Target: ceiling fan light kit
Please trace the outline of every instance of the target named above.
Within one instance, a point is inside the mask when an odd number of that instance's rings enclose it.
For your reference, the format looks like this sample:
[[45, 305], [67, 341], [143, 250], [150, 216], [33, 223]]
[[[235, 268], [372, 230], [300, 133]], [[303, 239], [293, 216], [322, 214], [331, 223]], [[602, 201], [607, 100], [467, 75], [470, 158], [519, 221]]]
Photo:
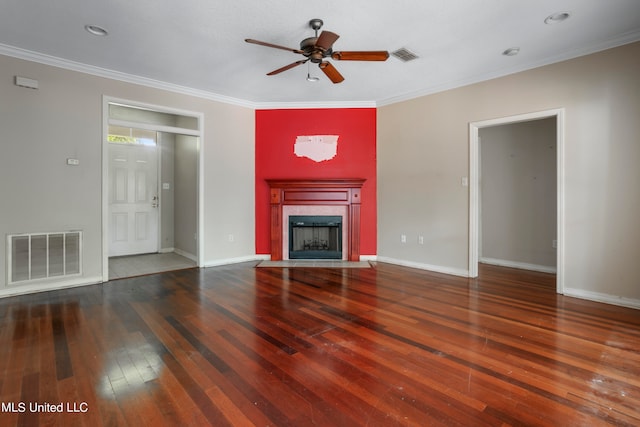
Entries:
[[[390, 54], [386, 51], [333, 51], [333, 45], [340, 36], [338, 34], [328, 31], [322, 31], [318, 36], [318, 31], [323, 27], [323, 20], [316, 18], [309, 21], [309, 25], [315, 32], [315, 36], [306, 38], [300, 42], [300, 49], [294, 49], [253, 39], [245, 39], [245, 42], [288, 51], [298, 54], [302, 54], [306, 59], [299, 60], [270, 72], [266, 75], [275, 75], [308, 62], [316, 63], [323, 72], [334, 84], [342, 82], [344, 78], [334, 66], [324, 59], [329, 58], [336, 60], [365, 61], [386, 61]], [[316, 81], [318, 77], [311, 77], [309, 72], [306, 79], [312, 81]]]

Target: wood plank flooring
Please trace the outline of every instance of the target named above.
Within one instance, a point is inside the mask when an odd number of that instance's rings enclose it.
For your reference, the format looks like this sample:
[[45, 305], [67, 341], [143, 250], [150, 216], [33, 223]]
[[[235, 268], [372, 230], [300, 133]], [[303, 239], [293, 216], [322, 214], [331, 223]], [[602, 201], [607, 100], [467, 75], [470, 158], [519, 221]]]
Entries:
[[0, 300], [0, 425], [145, 426], [484, 426], [528, 425], [557, 426], [640, 426], [640, 311], [556, 295], [553, 275], [482, 265], [479, 279], [466, 279], [380, 263], [367, 269], [313, 268], [254, 268], [255, 262], [229, 266], [187, 270], [114, 281], [103, 284]]

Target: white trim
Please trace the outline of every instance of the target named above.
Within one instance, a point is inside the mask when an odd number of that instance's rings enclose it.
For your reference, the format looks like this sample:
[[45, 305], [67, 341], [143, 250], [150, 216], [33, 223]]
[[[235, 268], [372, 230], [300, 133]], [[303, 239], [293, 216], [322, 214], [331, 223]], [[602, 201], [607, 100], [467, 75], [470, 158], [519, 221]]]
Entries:
[[287, 109], [323, 109], [346, 108], [375, 108], [379, 105], [375, 101], [371, 100], [372, 101], [335, 101], [327, 102], [323, 101], [293, 102], [264, 102], [256, 103], [255, 109], [258, 110]]
[[468, 259], [469, 264], [468, 269], [469, 277], [473, 278], [478, 276], [479, 242], [479, 235], [480, 231], [479, 220], [479, 168], [480, 164], [479, 149], [479, 126], [471, 122], [469, 125], [469, 183], [469, 236]]
[[172, 92], [196, 97], [250, 108], [256, 108], [258, 104], [253, 102], [227, 96], [216, 94], [211, 92], [178, 85], [108, 69], [97, 67], [52, 56], [15, 47], [10, 45], [0, 44], [0, 54], [12, 57], [55, 67], [123, 82], [130, 83]]
[[635, 30], [587, 48], [578, 49], [538, 61], [525, 63], [512, 67], [460, 80], [447, 82], [437, 85], [399, 95], [377, 100], [333, 102], [258, 102], [245, 100], [147, 78], [80, 63], [0, 43], [0, 54], [16, 58], [83, 73], [120, 81], [154, 88], [191, 96], [254, 109], [332, 108], [354, 108], [381, 107], [481, 82], [591, 54], [638, 41], [640, 40], [640, 31]]
[[[191, 136], [200, 136], [200, 130], [194, 130], [185, 128], [152, 124], [141, 122], [132, 121], [116, 119], [108, 119], [108, 123], [111, 125], [134, 128], [145, 130]], [[182, 114], [180, 115], [186, 116], [186, 114]]]
[[392, 264], [434, 272], [447, 274], [464, 277], [469, 277], [469, 273], [467, 270], [451, 268], [452, 267], [439, 266], [403, 260], [386, 257], [377, 256], [377, 261]]
[[466, 86], [541, 67], [592, 54], [609, 49], [636, 42], [640, 40], [640, 31], [635, 30], [614, 38], [590, 47], [578, 49], [560, 54], [553, 57], [531, 62], [522, 63], [515, 66], [460, 80], [446, 82], [433, 86], [376, 101], [376, 106], [380, 107], [397, 103]]
[[260, 102], [250, 101], [174, 84], [72, 61], [0, 43], [0, 54], [16, 58], [101, 77], [196, 97], [254, 109], [335, 108], [372, 108], [385, 106], [477, 83], [591, 54], [638, 41], [640, 40], [640, 31], [635, 30], [587, 48], [578, 49], [538, 61], [525, 63], [512, 67], [460, 80], [447, 82], [434, 86], [378, 100], [318, 102]]
[[46, 65], [95, 76], [167, 91], [185, 95], [253, 109], [294, 109], [317, 108], [375, 108], [377, 103], [373, 100], [356, 101], [290, 102], [256, 102], [218, 94], [211, 92], [174, 84], [157, 80], [85, 64], [32, 51], [0, 43], [0, 55], [3, 55]]
[[178, 255], [182, 256], [191, 260], [197, 263], [198, 263], [198, 257], [195, 255], [188, 252], [184, 251], [180, 249], [176, 249], [172, 251]]
[[557, 273], [556, 267], [550, 266], [546, 266], [534, 264], [515, 261], [490, 258], [480, 257], [478, 262], [482, 263], [499, 266], [520, 269], [554, 274]]
[[573, 297], [592, 301], [615, 305], [636, 309], [640, 309], [640, 299], [634, 299], [613, 295], [573, 288], [565, 288], [564, 295], [568, 297]]
[[369, 261], [374, 262], [378, 260], [378, 259], [377, 255], [360, 255], [360, 261]]
[[564, 293], [564, 282], [565, 258], [564, 254], [565, 242], [564, 228], [565, 216], [564, 202], [565, 198], [565, 178], [564, 133], [565, 125], [564, 108], [554, 109], [474, 122], [469, 124], [469, 229], [469, 277], [477, 277], [478, 273], [479, 247], [479, 138], [479, 129], [491, 126], [509, 124], [547, 118], [555, 117], [557, 125], [556, 136], [557, 152], [557, 263], [556, 291], [560, 294]]
[[157, 214], [157, 228], [156, 232], [157, 236], [157, 242], [156, 251], [160, 253], [162, 246], [162, 241], [163, 237], [162, 228], [163, 215], [162, 214], [164, 199], [162, 196], [162, 177], [163, 171], [162, 166], [164, 154], [162, 148], [162, 136], [156, 131], [155, 137], [156, 143], [155, 147], [156, 149], [157, 174], [156, 185], [156, 198], [157, 206], [156, 204]]
[[254, 261], [259, 261], [270, 260], [270, 255], [266, 254], [256, 255], [251, 255], [240, 257], [221, 259], [208, 261], [204, 263], [203, 267], [213, 267], [233, 264]]
[[103, 282], [102, 277], [98, 276], [92, 276], [88, 277], [81, 277], [70, 280], [58, 281], [50, 283], [44, 283], [40, 282], [32, 284], [20, 285], [14, 285], [1, 289], [0, 290], [0, 298], [37, 293], [68, 288], [90, 285], [98, 284]]
[[205, 213], [204, 215], [205, 185], [205, 155], [204, 142], [205, 134], [204, 113], [198, 113], [198, 126], [200, 134], [196, 142], [196, 150], [198, 154], [197, 165], [197, 188], [198, 192], [196, 204], [197, 202], [197, 258], [196, 260], [198, 267], [202, 267], [204, 260], [204, 229], [205, 231], [204, 223]]

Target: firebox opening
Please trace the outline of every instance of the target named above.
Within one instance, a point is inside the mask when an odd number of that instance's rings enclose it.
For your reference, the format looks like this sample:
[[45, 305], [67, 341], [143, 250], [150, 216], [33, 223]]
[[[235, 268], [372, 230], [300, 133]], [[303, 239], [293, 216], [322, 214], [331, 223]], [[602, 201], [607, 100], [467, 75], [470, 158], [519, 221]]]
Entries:
[[305, 216], [289, 216], [289, 259], [342, 259], [342, 216]]

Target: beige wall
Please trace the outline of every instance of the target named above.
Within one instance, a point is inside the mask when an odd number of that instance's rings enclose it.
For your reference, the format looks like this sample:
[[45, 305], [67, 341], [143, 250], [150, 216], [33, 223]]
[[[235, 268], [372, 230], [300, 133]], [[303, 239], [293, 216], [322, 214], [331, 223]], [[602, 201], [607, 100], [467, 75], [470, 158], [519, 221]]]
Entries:
[[198, 174], [197, 154], [198, 138], [193, 136], [176, 135], [175, 141], [174, 184], [174, 198], [175, 202], [174, 209], [174, 220], [173, 229], [175, 233], [175, 241], [174, 246], [176, 251], [192, 259], [197, 259], [198, 250], [197, 241], [194, 236], [197, 232], [197, 210], [198, 202], [197, 198]]
[[[436, 269], [463, 274], [468, 270], [468, 188], [461, 185], [461, 178], [469, 174], [469, 123], [537, 111], [565, 108], [565, 244], [565, 293], [581, 296], [640, 305], [640, 262], [640, 192], [637, 187], [640, 182], [640, 119], [640, 42], [614, 49], [465, 87], [382, 107], [378, 111], [378, 171], [379, 233], [378, 254], [382, 259], [401, 260]], [[417, 235], [424, 235], [424, 246], [417, 243]], [[407, 233], [407, 243], [401, 243], [400, 236]]]
[[479, 196], [480, 204], [480, 262], [551, 272], [555, 271], [557, 254], [553, 244], [557, 237], [557, 170], [556, 117], [482, 128], [479, 132], [480, 146], [479, 154], [480, 162]]
[[[99, 280], [102, 275], [102, 183], [102, 113], [103, 95], [142, 103], [204, 113], [203, 157], [204, 175], [204, 263], [208, 264], [255, 255], [253, 219], [254, 205], [254, 113], [252, 109], [94, 76], [0, 55], [0, 223], [0, 235], [4, 238], [0, 248], [0, 292], [6, 287], [6, 246], [3, 241], [7, 234], [26, 232], [48, 232], [73, 229], [84, 230], [84, 273], [81, 281]], [[38, 80], [40, 87], [37, 91], [14, 86], [15, 75]], [[66, 158], [79, 158], [80, 166], [66, 166]], [[228, 242], [228, 234], [235, 234], [234, 242]]]

